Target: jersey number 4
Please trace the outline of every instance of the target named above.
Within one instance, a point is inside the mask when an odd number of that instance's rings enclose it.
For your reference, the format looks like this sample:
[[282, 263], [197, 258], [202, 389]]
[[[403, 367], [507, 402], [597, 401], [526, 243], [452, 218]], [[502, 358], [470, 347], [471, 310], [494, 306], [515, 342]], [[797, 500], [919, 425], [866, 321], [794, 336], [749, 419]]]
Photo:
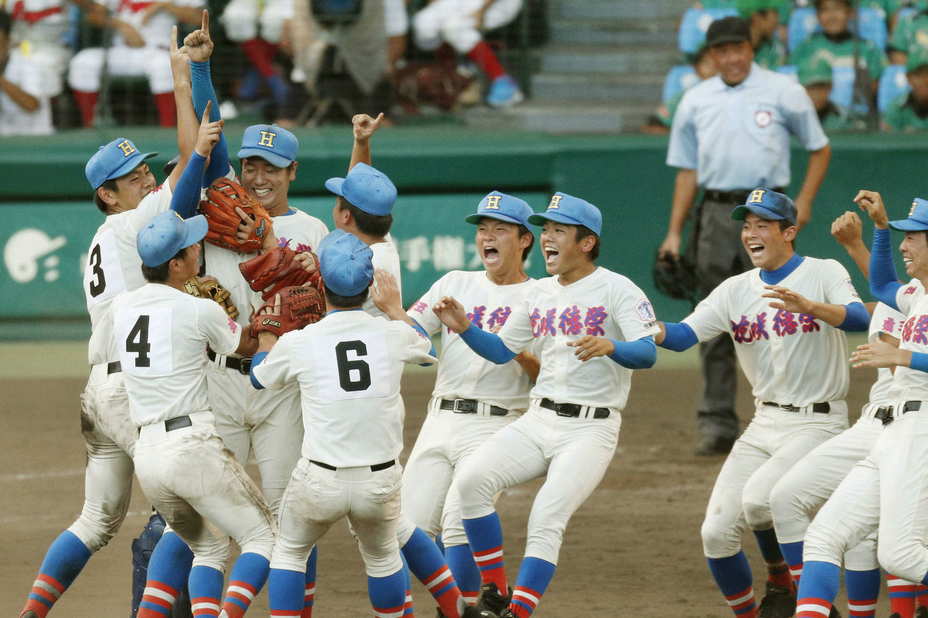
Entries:
[[[338, 368], [339, 382], [342, 389], [347, 392], [354, 392], [367, 390], [371, 385], [371, 374], [369, 364], [359, 358], [367, 355], [367, 348], [364, 342], [359, 340], [339, 342], [335, 347]], [[354, 352], [355, 360], [349, 360], [348, 351]]]
[[127, 352], [137, 355], [135, 362], [135, 367], [150, 367], [150, 357], [151, 345], [149, 342], [149, 329], [150, 317], [147, 315], [140, 315], [134, 326], [132, 327], [126, 340], [126, 348]]

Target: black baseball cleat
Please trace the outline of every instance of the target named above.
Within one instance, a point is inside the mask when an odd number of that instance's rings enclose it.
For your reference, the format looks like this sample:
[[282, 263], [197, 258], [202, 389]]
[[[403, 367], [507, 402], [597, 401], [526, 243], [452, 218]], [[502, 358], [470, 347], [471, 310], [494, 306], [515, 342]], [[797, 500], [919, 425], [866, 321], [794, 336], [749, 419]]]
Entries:
[[792, 618], [796, 611], [796, 601], [797, 599], [795, 590], [788, 587], [775, 585], [768, 581], [766, 584], [766, 593], [759, 606], [757, 614], [757, 618]]
[[507, 596], [502, 595], [499, 591], [495, 583], [490, 582], [481, 586], [480, 592], [474, 608], [480, 611], [487, 611], [496, 616], [500, 616], [504, 610], [507, 610], [513, 593], [510, 586]]
[[842, 618], [840, 612], [836, 609], [834, 605], [833, 604], [830, 610], [829, 617], [830, 618]]
[[918, 606], [915, 612], [914, 618], [928, 618], [928, 607], [922, 606]]
[[30, 610], [25, 612], [24, 612], [20, 618], [38, 618], [36, 613]]
[[[487, 611], [477, 610], [476, 608], [465, 603], [465, 605], [461, 613], [461, 618], [498, 618], [495, 615]], [[435, 609], [437, 610], [436, 618], [447, 618], [440, 607]]]

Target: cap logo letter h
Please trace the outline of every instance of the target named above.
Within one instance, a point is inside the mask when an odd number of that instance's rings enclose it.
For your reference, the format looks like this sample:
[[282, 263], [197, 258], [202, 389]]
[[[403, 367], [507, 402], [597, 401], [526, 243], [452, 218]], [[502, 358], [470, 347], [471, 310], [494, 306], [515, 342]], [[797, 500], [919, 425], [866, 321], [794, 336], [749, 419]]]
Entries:
[[553, 196], [550, 203], [548, 207], [548, 209], [558, 209], [559, 207], [559, 203], [561, 200], [562, 196], [556, 195], [554, 196]]
[[136, 151], [128, 140], [125, 140], [116, 145], [121, 149], [126, 157], [130, 156], [130, 155]]
[[748, 200], [748, 203], [762, 203], [762, 198], [766, 191], [761, 189], [757, 189], [752, 192]]
[[917, 202], [913, 201], [911, 208], [908, 215], [909, 217], [913, 216], [917, 205]]
[[500, 196], [489, 196], [487, 200], [486, 210], [498, 210], [499, 206]]
[[265, 146], [270, 148], [274, 147], [273, 141], [276, 136], [276, 133], [265, 131], [261, 131], [261, 139], [259, 142], [259, 146]]

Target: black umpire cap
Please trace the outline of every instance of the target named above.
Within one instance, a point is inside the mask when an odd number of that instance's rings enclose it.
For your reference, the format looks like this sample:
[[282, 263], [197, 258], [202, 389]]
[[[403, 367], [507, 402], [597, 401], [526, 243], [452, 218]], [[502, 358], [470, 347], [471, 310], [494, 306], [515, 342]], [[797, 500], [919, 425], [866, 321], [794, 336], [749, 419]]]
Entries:
[[750, 27], [747, 21], [739, 17], [730, 16], [715, 21], [710, 24], [706, 34], [706, 47], [712, 47], [727, 43], [733, 43], [746, 41], [751, 42]]

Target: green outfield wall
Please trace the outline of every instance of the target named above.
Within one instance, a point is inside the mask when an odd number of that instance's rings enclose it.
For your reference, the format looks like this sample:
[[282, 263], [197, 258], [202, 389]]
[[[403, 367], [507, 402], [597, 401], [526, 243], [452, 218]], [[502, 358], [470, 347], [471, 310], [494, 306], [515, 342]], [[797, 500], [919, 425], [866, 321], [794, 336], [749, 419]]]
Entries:
[[[553, 136], [540, 133], [481, 132], [457, 127], [382, 130], [373, 138], [373, 164], [391, 177], [399, 189], [393, 233], [402, 256], [404, 303], [412, 304], [438, 276], [449, 270], [480, 268], [474, 244], [474, 227], [461, 221], [488, 191], [498, 189], [524, 198], [537, 211], [543, 211], [552, 192], [560, 191], [584, 198], [602, 209], [604, 221], [601, 265], [631, 277], [651, 297], [660, 319], [677, 320], [684, 316], [689, 306], [660, 297], [652, 288], [650, 272], [654, 253], [666, 230], [675, 170], [665, 165], [666, 138], [647, 136]], [[0, 269], [0, 339], [83, 338], [90, 334], [81, 282], [88, 244], [102, 217], [91, 201], [83, 166], [100, 144], [127, 135], [141, 150], [161, 153], [150, 162], [161, 180], [160, 167], [177, 152], [176, 140], [169, 131], [149, 128], [101, 132], [77, 132], [42, 138], [0, 139], [0, 235], [4, 268]], [[813, 210], [813, 221], [798, 237], [800, 254], [836, 258], [847, 264], [862, 295], [867, 298], [866, 284], [828, 233], [832, 219], [854, 206], [852, 199], [860, 187], [882, 192], [893, 217], [906, 217], [913, 196], [928, 197], [928, 142], [925, 135], [847, 135], [834, 138], [832, 164]], [[352, 138], [347, 128], [296, 132], [301, 144], [297, 180], [291, 185], [292, 204], [331, 225], [334, 200], [323, 188], [325, 178], [345, 175]], [[807, 156], [800, 148], [794, 150], [792, 195], [800, 186]], [[528, 266], [533, 277], [545, 276], [537, 247]], [[243, 128], [227, 128], [227, 138], [236, 152]]]

